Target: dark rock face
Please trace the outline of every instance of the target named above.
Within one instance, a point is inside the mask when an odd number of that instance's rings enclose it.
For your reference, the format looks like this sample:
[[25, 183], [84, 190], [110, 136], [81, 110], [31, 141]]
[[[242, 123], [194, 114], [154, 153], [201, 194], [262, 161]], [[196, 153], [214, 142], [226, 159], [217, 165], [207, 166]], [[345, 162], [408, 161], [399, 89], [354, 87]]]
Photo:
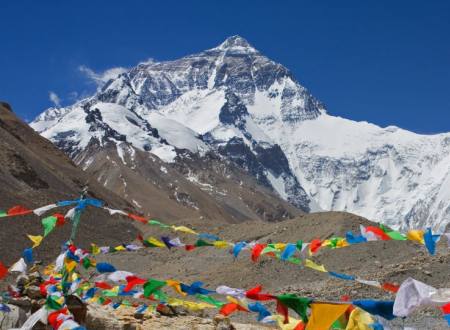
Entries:
[[248, 112], [246, 107], [235, 94], [231, 92], [227, 92], [225, 96], [226, 102], [220, 110], [219, 119], [223, 124], [233, 125], [237, 127], [242, 130], [244, 130], [245, 120], [245, 116], [248, 116]]
[[257, 158], [243, 140], [238, 138], [234, 138], [229, 141], [225, 145], [218, 148], [219, 153], [225, 156], [236, 164], [240, 167], [244, 169], [257, 179], [260, 183], [267, 187], [271, 187], [270, 183], [267, 178], [264, 172], [264, 168]]

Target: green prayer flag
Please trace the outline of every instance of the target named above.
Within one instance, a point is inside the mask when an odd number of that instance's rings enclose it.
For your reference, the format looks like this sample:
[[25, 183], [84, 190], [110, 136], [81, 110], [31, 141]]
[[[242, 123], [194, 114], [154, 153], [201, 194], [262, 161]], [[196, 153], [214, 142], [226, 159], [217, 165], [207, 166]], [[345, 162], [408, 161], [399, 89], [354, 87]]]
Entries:
[[46, 237], [55, 227], [57, 222], [57, 218], [53, 216], [50, 216], [45, 218], [41, 221], [44, 228], [44, 237]]
[[131, 307], [132, 305], [132, 303], [127, 300], [123, 300], [121, 303], [122, 305]]
[[395, 231], [390, 231], [392, 232], [388, 232], [387, 234], [391, 239], [396, 240], [407, 240], [407, 239], [404, 235], [400, 233]]
[[296, 246], [299, 251], [303, 250], [302, 249], [303, 242], [302, 240], [298, 240], [296, 243]]
[[82, 260], [82, 264], [85, 269], [87, 269], [92, 266], [92, 264], [89, 258], [83, 258]]
[[97, 302], [102, 305], [103, 305], [104, 301], [105, 303], [105, 298], [103, 297], [99, 297]]
[[261, 254], [264, 254], [272, 252], [278, 252], [278, 249], [277, 249], [272, 246], [268, 246], [270, 245], [266, 246], [262, 251]]
[[200, 294], [198, 294], [197, 293], [196, 298], [212, 305], [213, 305], [218, 308], [222, 307], [225, 303], [222, 302], [212, 297]]
[[154, 298], [159, 301], [162, 302], [167, 302], [168, 298], [168, 296], [163, 292], [159, 290], [156, 290], [153, 294]]
[[209, 243], [201, 239], [199, 239], [195, 244], [196, 247], [209, 246], [214, 246], [214, 244]]
[[396, 240], [407, 240], [406, 236], [397, 231], [395, 231], [382, 224], [379, 225], [379, 226], [391, 239]]
[[150, 225], [157, 225], [163, 228], [169, 228], [170, 226], [160, 222], [161, 221], [155, 220], [149, 220], [148, 223]]
[[286, 260], [290, 262], [298, 265], [301, 264], [302, 260], [301, 262], [301, 259], [295, 257], [291, 257], [288, 259]]
[[144, 296], [147, 297], [148, 297], [166, 285], [166, 282], [164, 281], [160, 281], [153, 279], [149, 279], [144, 285]]
[[329, 239], [331, 247], [334, 248], [336, 248], [338, 242], [340, 238], [336, 237], [333, 237]]
[[308, 319], [307, 313], [307, 309], [311, 302], [311, 299], [302, 297], [299, 297], [294, 294], [284, 294], [276, 297], [282, 304], [291, 309], [295, 311], [301, 318], [304, 323], [307, 323]]
[[118, 291], [113, 289], [114, 290], [104, 290], [102, 291], [102, 295], [108, 297], [117, 297], [118, 295]]
[[60, 310], [62, 307], [62, 305], [56, 301], [60, 298], [56, 296], [48, 296], [46, 300], [46, 305], [47, 309], [56, 310]]
[[383, 224], [381, 224], [379, 225], [380, 229], [381, 229], [386, 233], [390, 232], [391, 231], [388, 227]]
[[0, 217], [6, 217], [7, 215], [7, 211], [1, 210], [0, 211]]

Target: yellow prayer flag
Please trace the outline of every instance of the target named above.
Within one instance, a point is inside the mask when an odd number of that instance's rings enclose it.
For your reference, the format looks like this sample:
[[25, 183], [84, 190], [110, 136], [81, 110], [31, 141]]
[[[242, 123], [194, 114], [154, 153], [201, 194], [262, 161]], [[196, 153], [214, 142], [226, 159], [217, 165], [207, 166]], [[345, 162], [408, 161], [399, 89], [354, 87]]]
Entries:
[[96, 255], [100, 253], [100, 249], [96, 244], [92, 243], [91, 242], [91, 246], [92, 254], [95, 255]]
[[36, 236], [31, 235], [27, 235], [30, 240], [34, 243], [32, 247], [33, 248], [34, 248], [38, 247], [41, 243], [43, 239], [43, 236], [38, 235]]
[[234, 303], [239, 305], [239, 301], [235, 298], [231, 296], [227, 296], [226, 298], [230, 303]]
[[197, 235], [197, 233], [191, 229], [185, 226], [174, 226], [173, 224], [172, 229], [176, 231], [180, 231], [186, 233], [193, 234]]
[[147, 242], [151, 244], [156, 247], [160, 247], [163, 248], [167, 246], [162, 242], [153, 237], [151, 237], [147, 239]]
[[306, 326], [306, 330], [316, 330], [329, 329], [335, 320], [339, 318], [348, 308], [351, 304], [340, 304], [318, 303], [311, 303], [311, 315], [309, 320]]
[[275, 321], [277, 322], [278, 327], [282, 330], [295, 330], [299, 325], [302, 321], [289, 316], [288, 321], [289, 322], [285, 324], [284, 321], [284, 317], [280, 315], [272, 315], [271, 318]]
[[274, 246], [277, 250], [284, 250], [286, 246], [286, 243], [275, 243]]
[[116, 251], [123, 251], [127, 249], [122, 245], [118, 245], [120, 246], [117, 246], [113, 249]]
[[216, 241], [213, 243], [215, 247], [220, 248], [225, 248], [229, 245], [228, 242], [224, 241]]
[[197, 303], [198, 302], [187, 301], [175, 298], [169, 298], [168, 300], [168, 304], [172, 306], [182, 306], [188, 309], [195, 311], [201, 310], [207, 308], [214, 308], [214, 306], [203, 302]]
[[66, 259], [65, 260], [65, 266], [68, 273], [72, 272], [74, 268], [75, 268], [77, 264], [74, 260]]
[[416, 241], [422, 244], [424, 244], [424, 237], [423, 239], [424, 231], [422, 230], [410, 230], [407, 234], [407, 238], [410, 240]]
[[340, 247], [338, 248], [349, 246], [349, 244], [346, 240], [345, 238], [341, 238], [343, 239], [339, 239], [336, 245], [336, 247]]
[[370, 330], [373, 328], [369, 325], [373, 323], [374, 323], [374, 319], [372, 318], [370, 314], [359, 308], [355, 308], [351, 313], [347, 325], [346, 330]]
[[319, 265], [315, 263], [309, 259], [305, 259], [305, 267], [306, 267], [319, 271], [323, 272], [327, 272], [327, 271], [324, 266], [325, 265]]
[[187, 294], [181, 290], [181, 286], [179, 281], [171, 280], [170, 279], [166, 281], [166, 284], [171, 287], [178, 293], [181, 295], [186, 296]]

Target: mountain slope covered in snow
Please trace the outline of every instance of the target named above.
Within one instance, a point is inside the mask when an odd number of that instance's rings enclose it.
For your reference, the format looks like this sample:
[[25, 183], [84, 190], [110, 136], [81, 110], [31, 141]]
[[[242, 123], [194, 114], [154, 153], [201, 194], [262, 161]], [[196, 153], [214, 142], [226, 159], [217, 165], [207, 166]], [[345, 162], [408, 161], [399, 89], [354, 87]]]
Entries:
[[327, 113], [323, 105], [308, 92], [285, 67], [267, 58], [239, 36], [229, 38], [217, 47], [173, 61], [142, 63], [108, 82], [93, 96], [64, 109], [49, 109], [35, 119], [31, 125], [74, 158], [93, 146], [118, 145], [126, 143], [139, 150], [152, 153], [168, 164], [183, 163], [193, 155], [200, 157], [213, 153], [241, 168], [254, 177], [262, 185], [274, 191], [282, 198], [305, 211], [328, 210], [345, 210], [402, 229], [430, 226], [441, 231], [450, 220], [450, 134], [420, 135], [394, 127], [383, 128], [364, 122], [357, 122], [333, 116]]

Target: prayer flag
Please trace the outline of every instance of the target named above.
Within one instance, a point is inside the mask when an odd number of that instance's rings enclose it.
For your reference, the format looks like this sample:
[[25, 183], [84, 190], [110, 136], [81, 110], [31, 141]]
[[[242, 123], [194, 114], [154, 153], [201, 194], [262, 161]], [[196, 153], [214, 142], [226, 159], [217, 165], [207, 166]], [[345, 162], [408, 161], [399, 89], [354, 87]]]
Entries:
[[305, 259], [305, 267], [306, 267], [319, 271], [323, 272], [327, 272], [327, 271], [324, 266], [325, 265], [319, 265], [308, 259]]
[[316, 330], [329, 329], [331, 326], [350, 306], [349, 304], [341, 304], [319, 303], [311, 303], [311, 312], [309, 321], [306, 326], [306, 330]]
[[38, 247], [41, 243], [43, 239], [43, 237], [39, 235], [35, 236], [31, 235], [27, 235], [29, 239], [33, 242], [33, 246], [31, 247], [35, 248]]

